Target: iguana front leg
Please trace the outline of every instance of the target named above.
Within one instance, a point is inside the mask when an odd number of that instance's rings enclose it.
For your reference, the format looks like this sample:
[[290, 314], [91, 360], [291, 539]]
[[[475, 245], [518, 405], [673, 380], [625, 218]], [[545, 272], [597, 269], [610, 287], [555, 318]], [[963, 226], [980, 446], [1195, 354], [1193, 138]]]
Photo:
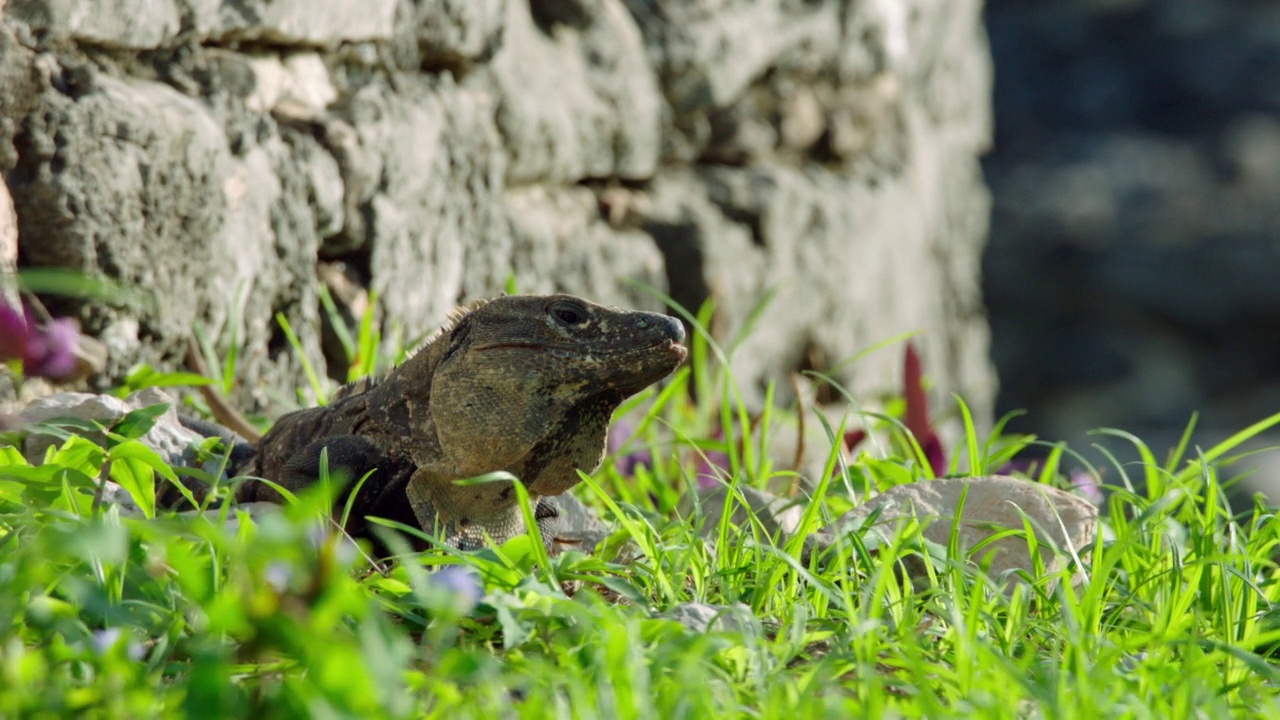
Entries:
[[[409, 480], [405, 492], [419, 525], [428, 531], [438, 525], [443, 542], [463, 550], [479, 549], [487, 545], [486, 534], [498, 544], [525, 532], [525, 523], [511, 482], [500, 480], [483, 483], [462, 485], [451, 480], [457, 474], [447, 474], [428, 466], [419, 468]], [[535, 496], [530, 499], [534, 503], [535, 517], [546, 546], [552, 549], [559, 514], [554, 506]]]
[[[328, 474], [331, 478], [346, 483], [334, 501], [334, 513], [339, 519], [345, 510], [350, 493], [357, 490], [356, 485], [367, 475], [351, 503], [351, 511], [346, 529], [351, 535], [368, 535], [365, 516], [377, 516], [414, 526], [416, 517], [404, 504], [404, 487], [410, 474], [406, 463], [391, 456], [367, 437], [355, 435], [336, 435], [315, 440], [290, 457], [285, 464], [277, 481], [283, 488], [296, 493], [315, 484], [321, 476], [321, 458], [327, 453]], [[266, 483], [252, 482], [242, 487], [236, 498], [241, 501], [279, 501], [279, 493]]]

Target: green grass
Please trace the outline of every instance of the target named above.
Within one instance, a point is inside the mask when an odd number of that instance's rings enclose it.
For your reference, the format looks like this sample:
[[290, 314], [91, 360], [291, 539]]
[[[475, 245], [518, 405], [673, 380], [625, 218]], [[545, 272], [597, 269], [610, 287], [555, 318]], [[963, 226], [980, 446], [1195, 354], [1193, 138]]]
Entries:
[[[39, 466], [29, 467], [14, 448], [0, 447], [0, 717], [547, 717], [658, 718], [752, 717], [1280, 717], [1274, 656], [1280, 640], [1276, 562], [1280, 522], [1262, 502], [1232, 509], [1224, 491], [1240, 444], [1280, 421], [1274, 417], [1213, 448], [1198, 451], [1186, 440], [1162, 462], [1137, 438], [1128, 437], [1144, 461], [1108, 468], [1114, 483], [1098, 541], [1059, 576], [1027, 577], [1009, 590], [921, 539], [911, 526], [888, 544], [851, 535], [824, 564], [802, 561], [800, 542], [766, 536], [758, 521], [733, 526], [727, 517], [681, 518], [676, 505], [697, 486], [691, 470], [701, 454], [719, 450], [729, 456], [728, 486], [791, 487], [796, 479], [773, 468], [764, 445], [796, 412], [772, 404], [758, 417], [743, 410], [735, 383], [715, 359], [722, 351], [698, 333], [691, 363], [668, 384], [628, 403], [637, 438], [576, 490], [618, 529], [590, 556], [571, 551], [551, 559], [527, 536], [476, 554], [443, 548], [374, 565], [357, 549], [322, 532], [327, 484], [278, 513], [257, 518], [224, 509], [198, 517], [151, 509], [142, 496], [177, 473], [137, 441], [151, 420], [145, 411], [111, 427], [105, 448], [85, 440], [73, 426]], [[881, 441], [850, 462], [834, 452], [827, 455], [828, 480], [815, 485], [803, 525], [819, 528], [857, 502], [862, 488], [883, 488], [933, 475], [896, 418], [851, 412], [845, 422], [877, 427]], [[969, 432], [952, 454], [952, 469], [991, 470], [1035, 438], [977, 434], [960, 405]], [[693, 632], [662, 614], [686, 602], [747, 606], [750, 614], [733, 631]], [[153, 517], [124, 515], [100, 498], [93, 478], [107, 476], [119, 481]], [[441, 566], [464, 567], [484, 584], [478, 603], [434, 573]], [[913, 586], [897, 572], [904, 557], [929, 557], [934, 582]], [[1033, 481], [1064, 484], [1059, 468], [1079, 462], [1057, 445]], [[621, 454], [644, 448], [654, 463], [625, 477], [618, 469]], [[371, 359], [375, 344], [366, 336], [348, 345]]]

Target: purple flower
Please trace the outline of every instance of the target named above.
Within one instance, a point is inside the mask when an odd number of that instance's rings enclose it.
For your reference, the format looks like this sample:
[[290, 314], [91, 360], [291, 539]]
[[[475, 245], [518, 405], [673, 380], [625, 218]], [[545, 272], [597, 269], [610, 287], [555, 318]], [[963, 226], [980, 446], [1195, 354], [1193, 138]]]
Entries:
[[442, 568], [430, 576], [432, 585], [447, 594], [452, 600], [452, 606], [460, 613], [467, 613], [477, 604], [483, 595], [483, 586], [479, 577], [474, 571], [459, 565], [450, 565]]
[[695, 476], [699, 490], [706, 490], [718, 488], [722, 485], [721, 478], [727, 477], [731, 470], [731, 461], [728, 453], [714, 450], [706, 450], [697, 454], [694, 470]]
[[80, 334], [77, 323], [70, 319], [59, 319], [51, 321], [43, 328], [38, 328], [34, 318], [28, 309], [21, 313], [6, 304], [0, 304], [0, 361], [19, 359], [23, 361], [23, 374], [29, 377], [43, 377], [53, 379], [65, 377], [75, 372], [77, 362], [75, 352]]
[[1083, 470], [1075, 469], [1068, 474], [1068, 481], [1073, 488], [1079, 491], [1081, 496], [1095, 505], [1102, 505], [1104, 498], [1100, 483], [1097, 477]]
[[122, 635], [122, 631], [117, 626], [93, 631], [91, 638], [91, 642], [94, 649], [98, 654], [105, 654], [118, 642]]
[[[634, 476], [636, 469], [641, 466], [649, 467], [653, 465], [651, 451], [643, 448], [638, 450], [634, 450], [616, 457], [615, 464], [618, 471], [623, 477], [630, 477]], [[633, 438], [635, 430], [634, 424], [624, 419], [612, 425], [609, 429], [607, 436], [607, 453], [612, 454], [617, 453]]]
[[[105, 655], [109, 652], [119, 643], [123, 636], [122, 630], [116, 626], [93, 631], [90, 641], [95, 652], [99, 655]], [[129, 658], [134, 661], [140, 661], [145, 654], [145, 650], [141, 644], [132, 638], [127, 641], [126, 653]]]
[[[927, 396], [923, 386], [921, 358], [913, 343], [907, 342], [904, 357], [904, 381], [903, 396], [906, 408], [903, 424], [907, 430], [917, 441], [935, 476], [942, 476], [946, 470], [946, 455], [939, 436], [930, 417]], [[850, 453], [867, 438], [867, 431], [860, 429], [846, 431], [843, 438], [843, 445], [846, 452]]]
[[282, 593], [286, 591], [289, 587], [294, 574], [292, 567], [288, 564], [280, 561], [274, 561], [265, 568], [263, 574], [263, 579], [276, 591]]
[[1044, 459], [1037, 457], [1018, 457], [1008, 461], [994, 472], [998, 475], [1010, 475], [1017, 473], [1029, 477], [1039, 471]]

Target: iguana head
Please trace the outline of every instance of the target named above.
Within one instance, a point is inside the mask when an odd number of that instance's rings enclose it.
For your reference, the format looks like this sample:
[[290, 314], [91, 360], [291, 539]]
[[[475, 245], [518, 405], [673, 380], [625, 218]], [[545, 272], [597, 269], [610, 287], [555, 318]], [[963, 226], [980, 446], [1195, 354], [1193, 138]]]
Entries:
[[686, 357], [683, 324], [666, 315], [604, 307], [570, 295], [505, 296], [477, 306], [460, 319], [466, 339], [458, 343], [472, 360], [485, 365], [498, 362], [509, 371], [521, 371], [547, 389], [557, 385], [567, 391], [595, 394], [608, 391], [633, 394], [671, 373]]
[[429, 346], [430, 366], [429, 423], [423, 430], [436, 438], [450, 475], [468, 477], [503, 469], [518, 475], [535, 494], [559, 494], [577, 482], [577, 471], [593, 472], [604, 455], [606, 429], [612, 413], [624, 399], [671, 373], [686, 357], [683, 326], [666, 315], [604, 307], [570, 295], [531, 296], [504, 296], [467, 309]]

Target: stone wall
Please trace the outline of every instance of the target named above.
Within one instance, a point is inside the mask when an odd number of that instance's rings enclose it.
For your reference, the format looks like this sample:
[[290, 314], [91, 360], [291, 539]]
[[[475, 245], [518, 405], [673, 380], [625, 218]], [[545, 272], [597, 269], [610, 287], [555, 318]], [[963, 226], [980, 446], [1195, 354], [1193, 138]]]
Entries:
[[[1028, 408], [1022, 427], [1051, 437], [1083, 441], [1084, 431], [1101, 426], [1123, 427], [1150, 441], [1159, 454], [1174, 443], [1194, 410], [1201, 412], [1202, 443], [1210, 443], [1280, 410], [1280, 300], [1280, 66], [1280, 5], [1267, 0], [1134, 0], [1123, 2], [1068, 0], [1032, 3], [992, 0], [986, 10], [997, 67], [997, 141], [987, 169], [995, 198], [992, 233], [984, 270], [1004, 409]], [[1275, 472], [1265, 481], [1277, 492]]]
[[[938, 392], [962, 392], [985, 418], [995, 389], [977, 274], [989, 205], [977, 158], [990, 142], [990, 66], [978, 0], [931, 2], [804, 0], [360, 0], [10, 0], [0, 26], [0, 168], [16, 207], [19, 267], [56, 267], [98, 273], [153, 291], [155, 302], [124, 307], [49, 298], [56, 310], [77, 317], [110, 351], [106, 368], [92, 383], [109, 386], [137, 361], [168, 368], [179, 363], [192, 326], [201, 325], [225, 348], [235, 336], [242, 345], [240, 403], [267, 409], [301, 382], [300, 367], [274, 317], [287, 316], [313, 361], [340, 376], [340, 361], [322, 351], [320, 284], [348, 282], [377, 292], [385, 318], [402, 325], [410, 338], [426, 333], [459, 301], [498, 293], [513, 275], [522, 291], [568, 291], [609, 303], [660, 308], [646, 284], [694, 307], [709, 297], [717, 301], [716, 333], [726, 341], [746, 324], [758, 300], [775, 293], [733, 361], [747, 397], [757, 401], [766, 381], [801, 367], [827, 368], [880, 340], [917, 329]], [[858, 393], [897, 387], [900, 353], [886, 350], [838, 373]]]

